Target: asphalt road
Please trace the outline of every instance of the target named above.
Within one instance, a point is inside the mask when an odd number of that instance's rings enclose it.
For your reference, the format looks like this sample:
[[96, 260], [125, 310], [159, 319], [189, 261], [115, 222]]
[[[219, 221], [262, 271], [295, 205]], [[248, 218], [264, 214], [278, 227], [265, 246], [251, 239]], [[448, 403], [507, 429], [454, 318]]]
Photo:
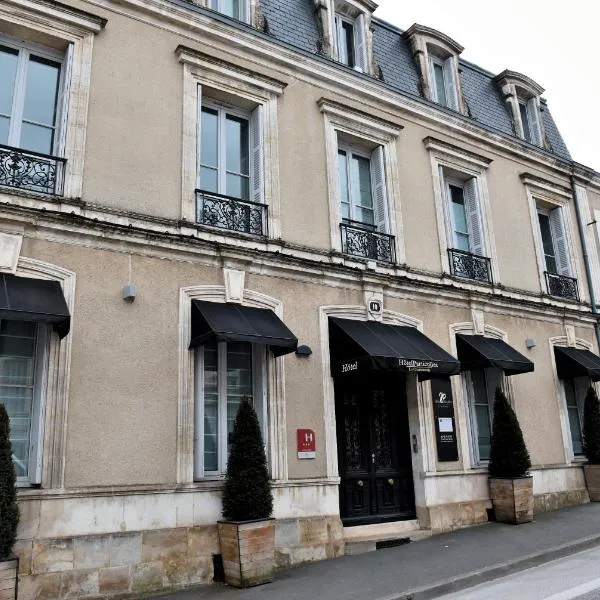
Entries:
[[509, 599], [520, 600], [600, 600], [600, 547], [589, 550], [533, 568], [452, 594], [441, 596], [438, 600], [505, 600]]

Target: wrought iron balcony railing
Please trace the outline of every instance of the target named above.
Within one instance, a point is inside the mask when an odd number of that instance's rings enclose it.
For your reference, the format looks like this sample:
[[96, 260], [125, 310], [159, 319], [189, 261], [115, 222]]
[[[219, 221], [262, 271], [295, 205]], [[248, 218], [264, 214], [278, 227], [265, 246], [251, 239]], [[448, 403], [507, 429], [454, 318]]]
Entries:
[[268, 209], [267, 205], [213, 193], [196, 190], [197, 212], [197, 222], [204, 225], [258, 236], [267, 236], [267, 223]]
[[63, 195], [64, 174], [66, 159], [25, 150], [0, 144], [0, 185], [36, 192], [55, 195]]
[[561, 275], [555, 273], [545, 272], [546, 281], [548, 293], [553, 296], [565, 299], [579, 301], [578, 279], [567, 276]]
[[459, 277], [487, 283], [491, 283], [491, 263], [490, 259], [486, 257], [455, 249], [448, 249], [450, 269], [452, 274]]
[[343, 253], [359, 257], [393, 264], [396, 262], [395, 251], [394, 236], [378, 232], [374, 226], [350, 220], [345, 220], [340, 224], [342, 248]]

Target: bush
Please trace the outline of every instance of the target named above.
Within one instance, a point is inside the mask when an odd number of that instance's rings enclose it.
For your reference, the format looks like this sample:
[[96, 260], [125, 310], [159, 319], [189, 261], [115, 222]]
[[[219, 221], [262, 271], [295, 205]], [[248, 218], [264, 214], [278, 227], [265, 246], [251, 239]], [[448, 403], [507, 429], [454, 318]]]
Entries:
[[0, 560], [10, 556], [16, 539], [17, 527], [19, 519], [19, 513], [16, 494], [16, 474], [12, 458], [12, 449], [10, 439], [10, 430], [8, 414], [3, 404], [0, 404]]
[[597, 395], [593, 387], [590, 387], [585, 398], [584, 411], [583, 436], [584, 440], [584, 452], [590, 464], [600, 464], [600, 407]]
[[493, 424], [491, 444], [491, 454], [489, 466], [489, 475], [493, 477], [502, 477], [507, 478], [525, 476], [531, 466], [529, 454], [526, 447], [521, 429], [516, 415], [503, 392], [497, 387], [495, 398]]
[[225, 520], [240, 521], [263, 519], [269, 518], [272, 514], [273, 504], [265, 453], [257, 415], [248, 401], [244, 399], [241, 404], [236, 417], [231, 438], [231, 444], [223, 496], [223, 513]]

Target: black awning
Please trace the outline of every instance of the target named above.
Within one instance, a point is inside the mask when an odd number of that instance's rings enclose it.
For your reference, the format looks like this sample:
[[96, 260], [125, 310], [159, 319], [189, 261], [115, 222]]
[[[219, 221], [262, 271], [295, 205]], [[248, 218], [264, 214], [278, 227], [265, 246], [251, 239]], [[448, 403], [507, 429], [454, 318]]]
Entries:
[[433, 377], [453, 375], [459, 372], [459, 364], [456, 359], [415, 328], [407, 326], [397, 326], [384, 324], [379, 322], [351, 320], [329, 317], [331, 364], [332, 375], [336, 376], [372, 370], [383, 370], [419, 373], [419, 379], [428, 379]]
[[580, 377], [588, 377], [595, 381], [600, 381], [600, 357], [587, 350], [570, 347], [554, 347], [558, 378], [565, 379]]
[[36, 322], [52, 324], [61, 339], [69, 333], [70, 327], [70, 315], [61, 286], [58, 282], [31, 278], [18, 277], [10, 274], [0, 274], [0, 319]]
[[492, 367], [502, 369], [505, 375], [511, 375], [532, 372], [535, 364], [501, 339], [484, 337], [480, 335], [468, 335], [456, 334], [457, 354], [463, 371], [468, 370]]
[[244, 306], [232, 303], [220, 303], [192, 300], [192, 336], [190, 348], [194, 348], [212, 340], [221, 341], [243, 341], [268, 345], [276, 356], [279, 356], [296, 351], [298, 340], [272, 310]]

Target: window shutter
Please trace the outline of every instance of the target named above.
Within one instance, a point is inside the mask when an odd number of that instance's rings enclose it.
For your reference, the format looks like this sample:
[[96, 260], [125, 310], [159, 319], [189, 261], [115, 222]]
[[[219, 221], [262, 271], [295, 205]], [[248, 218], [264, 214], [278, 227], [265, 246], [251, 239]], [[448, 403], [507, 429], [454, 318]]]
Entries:
[[384, 152], [382, 146], [378, 146], [371, 154], [371, 173], [373, 200], [376, 226], [379, 232], [388, 233], [387, 206], [387, 192], [385, 175]]
[[263, 129], [262, 125], [263, 121], [262, 108], [260, 105], [252, 113], [250, 123], [250, 134], [251, 154], [250, 158], [251, 190], [251, 201], [258, 203], [263, 203], [263, 135]]
[[68, 118], [68, 106], [70, 93], [72, 74], [74, 43], [69, 43], [65, 54], [65, 58], [63, 63], [62, 86], [61, 95], [58, 106], [60, 119], [58, 126], [58, 133], [57, 140], [54, 151], [57, 155], [63, 157], [66, 145], [66, 137]]
[[541, 115], [535, 98], [532, 98], [527, 101], [526, 108], [527, 116], [532, 137], [532, 142], [538, 145], [542, 145], [540, 121]]
[[342, 41], [343, 37], [342, 26], [342, 22], [341, 18], [337, 15], [335, 15], [334, 20], [334, 35], [335, 41], [334, 45], [335, 49], [335, 54], [334, 58], [340, 62], [347, 63], [346, 49]]
[[201, 149], [201, 134], [202, 112], [202, 88], [199, 84], [197, 87], [197, 128], [196, 134], [197, 138], [196, 159], [196, 188], [201, 190], [200, 173]]
[[476, 178], [472, 178], [465, 183], [463, 190], [466, 215], [470, 238], [470, 249], [473, 254], [484, 256], [484, 244], [480, 210], [477, 188], [477, 182]]
[[355, 68], [365, 73], [368, 71], [367, 66], [366, 43], [366, 32], [365, 15], [361, 14], [356, 18], [355, 25]]
[[443, 66], [445, 84], [448, 104], [448, 107], [458, 111], [459, 110], [458, 99], [458, 88], [456, 80], [456, 73], [454, 59], [455, 58], [451, 57], [444, 61]]
[[569, 261], [567, 245], [563, 219], [562, 208], [558, 207], [550, 211], [549, 218], [553, 244], [555, 253], [557, 268], [560, 275], [570, 276], [571, 272]]

